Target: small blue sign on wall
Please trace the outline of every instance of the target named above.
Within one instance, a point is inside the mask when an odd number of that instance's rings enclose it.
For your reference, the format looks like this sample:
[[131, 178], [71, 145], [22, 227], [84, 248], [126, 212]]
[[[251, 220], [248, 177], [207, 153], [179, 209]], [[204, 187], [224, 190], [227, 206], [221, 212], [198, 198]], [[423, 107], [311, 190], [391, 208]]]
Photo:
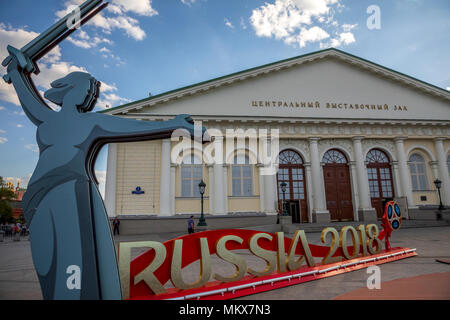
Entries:
[[142, 188], [139, 186], [137, 186], [135, 190], [132, 191], [132, 194], [137, 194], [140, 195], [138, 194], [143, 194], [146, 192], [140, 189]]

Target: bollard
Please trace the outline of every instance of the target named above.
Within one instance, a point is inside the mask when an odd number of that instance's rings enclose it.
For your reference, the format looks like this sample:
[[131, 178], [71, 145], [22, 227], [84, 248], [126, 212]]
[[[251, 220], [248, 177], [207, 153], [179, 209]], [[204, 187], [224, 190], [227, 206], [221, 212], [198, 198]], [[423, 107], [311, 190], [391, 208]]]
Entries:
[[2, 230], [0, 230], [0, 242], [3, 242], [4, 240], [4, 233], [6, 233]]

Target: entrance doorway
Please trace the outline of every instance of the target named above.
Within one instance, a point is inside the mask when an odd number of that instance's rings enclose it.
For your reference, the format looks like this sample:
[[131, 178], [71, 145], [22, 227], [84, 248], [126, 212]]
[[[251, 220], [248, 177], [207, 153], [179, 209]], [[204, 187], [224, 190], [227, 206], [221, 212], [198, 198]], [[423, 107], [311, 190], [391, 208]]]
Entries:
[[[306, 194], [306, 185], [303, 161], [302, 157], [295, 151], [290, 149], [287, 149], [280, 152], [279, 157], [279, 169], [277, 174], [278, 196], [279, 209], [282, 213], [282, 206], [283, 194], [280, 185], [283, 181], [287, 184], [285, 195], [288, 213], [291, 209], [291, 203], [294, 215], [292, 215], [294, 223], [308, 222]], [[295, 206], [299, 207], [296, 210]]]
[[372, 207], [376, 210], [378, 219], [382, 218], [384, 209], [383, 206], [386, 200], [390, 200], [394, 198], [394, 192], [391, 165], [388, 156], [382, 151], [378, 149], [373, 149], [368, 152], [366, 157], [369, 185]]
[[324, 164], [323, 169], [325, 188], [327, 209], [330, 213], [330, 217], [332, 221], [348, 221], [353, 220], [353, 209], [350, 176], [348, 161], [344, 154], [340, 151], [335, 149], [331, 149], [324, 154], [322, 161]]

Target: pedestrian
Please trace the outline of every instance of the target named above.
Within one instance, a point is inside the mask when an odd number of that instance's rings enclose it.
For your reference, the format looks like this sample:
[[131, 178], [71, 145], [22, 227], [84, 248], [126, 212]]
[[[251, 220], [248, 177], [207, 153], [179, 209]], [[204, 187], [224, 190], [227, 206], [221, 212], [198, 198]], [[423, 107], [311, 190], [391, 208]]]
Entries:
[[119, 231], [120, 221], [116, 216], [113, 220], [113, 234], [115, 235], [117, 230], [117, 234], [120, 235], [120, 229]]
[[193, 220], [194, 216], [192, 215], [191, 215], [188, 221], [188, 233], [191, 234], [195, 232], [194, 229], [194, 218]]

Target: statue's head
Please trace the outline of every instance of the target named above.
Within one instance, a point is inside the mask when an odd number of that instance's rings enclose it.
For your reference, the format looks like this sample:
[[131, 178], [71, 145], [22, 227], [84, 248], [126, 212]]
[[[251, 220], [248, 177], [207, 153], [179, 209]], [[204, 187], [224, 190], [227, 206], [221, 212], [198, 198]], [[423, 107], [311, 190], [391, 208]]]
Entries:
[[98, 81], [88, 73], [84, 72], [72, 72], [66, 76], [51, 83], [51, 88], [44, 93], [45, 98], [60, 106], [67, 106], [71, 105], [75, 106], [79, 112], [90, 112], [94, 107], [100, 91], [100, 82]]

